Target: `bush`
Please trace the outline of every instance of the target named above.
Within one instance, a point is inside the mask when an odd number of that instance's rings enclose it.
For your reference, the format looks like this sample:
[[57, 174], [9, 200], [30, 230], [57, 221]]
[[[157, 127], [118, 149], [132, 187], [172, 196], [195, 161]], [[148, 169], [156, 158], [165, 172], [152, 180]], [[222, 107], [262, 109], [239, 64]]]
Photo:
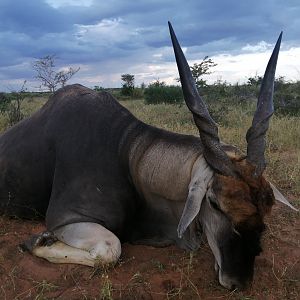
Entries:
[[125, 96], [131, 96], [133, 95], [134, 87], [128, 86], [124, 84], [123, 86], [122, 84], [121, 94]]
[[183, 102], [183, 97], [182, 90], [180, 86], [166, 86], [164, 82], [162, 82], [156, 81], [156, 82], [149, 85], [145, 90], [144, 95], [145, 103], [148, 104], [169, 103], [179, 103]]
[[125, 95], [123, 95], [122, 90], [121, 88], [112, 88], [110, 89], [106, 89], [104, 90], [108, 92], [112, 95], [119, 101], [135, 100], [139, 99], [140, 100], [144, 98], [144, 90], [143, 90], [140, 88], [134, 88], [131, 96]]
[[6, 115], [7, 114], [9, 122], [9, 125], [12, 126], [20, 121], [24, 118], [24, 114], [21, 111], [21, 103], [24, 101], [25, 97], [25, 93], [21, 92], [12, 92], [10, 96], [10, 101], [7, 106], [5, 110]]
[[9, 94], [3, 93], [1, 91], [0, 96], [0, 112], [3, 113], [6, 111], [9, 105], [9, 104], [11, 101]]
[[299, 116], [300, 114], [300, 81], [299, 81], [295, 83], [285, 82], [284, 78], [282, 77], [281, 77], [275, 81], [275, 87], [274, 102], [275, 110], [278, 114], [285, 115], [290, 115]]
[[131, 98], [134, 99], [143, 99], [144, 95], [144, 89], [140, 88], [135, 88], [133, 91]]
[[1, 93], [0, 96], [0, 112], [7, 115], [10, 127], [11, 126], [12, 126], [20, 121], [24, 118], [24, 114], [21, 111], [21, 104], [27, 95], [25, 87], [26, 82], [25, 80], [19, 92], [12, 92], [9, 94]]

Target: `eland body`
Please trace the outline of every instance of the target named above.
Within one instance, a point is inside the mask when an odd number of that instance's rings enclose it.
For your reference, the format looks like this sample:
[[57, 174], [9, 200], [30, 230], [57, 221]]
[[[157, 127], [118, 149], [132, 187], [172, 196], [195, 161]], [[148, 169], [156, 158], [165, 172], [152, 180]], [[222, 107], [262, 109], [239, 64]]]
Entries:
[[104, 92], [100, 94], [80, 85], [68, 86], [57, 91], [37, 113], [6, 131], [0, 138], [0, 213], [26, 218], [45, 215], [47, 231], [31, 238], [22, 245], [35, 255], [57, 263], [76, 263], [91, 266], [100, 263], [112, 263], [117, 261], [121, 253], [121, 241], [159, 246], [175, 244], [184, 249], [195, 250], [200, 246], [202, 232], [204, 232], [214, 255], [220, 283], [227, 288], [242, 287], [252, 279], [255, 256], [261, 252], [260, 239], [264, 226], [263, 219], [265, 214], [270, 211], [276, 197], [283, 202], [283, 196], [262, 175], [265, 165], [264, 153], [265, 147], [264, 139], [273, 110], [272, 100], [275, 71], [281, 36], [278, 40], [268, 65], [263, 82], [253, 123], [247, 134], [248, 147], [247, 156], [243, 156], [235, 147], [219, 142], [217, 127], [208, 112], [196, 89], [187, 63], [170, 24], [170, 31], [186, 103], [193, 115], [201, 137], [177, 134], [150, 126], [138, 120], [109, 94]]

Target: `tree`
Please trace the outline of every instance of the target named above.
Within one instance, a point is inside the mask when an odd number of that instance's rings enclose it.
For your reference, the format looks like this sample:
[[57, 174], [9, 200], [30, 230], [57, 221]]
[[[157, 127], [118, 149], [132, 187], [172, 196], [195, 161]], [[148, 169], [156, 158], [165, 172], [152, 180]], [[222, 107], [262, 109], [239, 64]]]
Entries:
[[75, 69], [71, 67], [65, 70], [57, 71], [55, 69], [55, 63], [56, 55], [48, 55], [37, 60], [32, 64], [32, 68], [37, 72], [36, 79], [40, 81], [42, 86], [46, 87], [49, 91], [53, 93], [59, 86], [63, 87], [70, 78], [79, 71], [80, 68]]
[[156, 80], [148, 85], [150, 86], [148, 87], [165, 87], [166, 85], [167, 84], [163, 81], [161, 81], [158, 79]]
[[255, 86], [256, 87], [260, 85], [261, 85], [263, 78], [264, 77], [256, 75], [253, 77], [249, 77], [247, 80], [247, 85], [251, 86]]
[[97, 92], [105, 91], [103, 90], [105, 89], [101, 86], [95, 85], [97, 86], [94, 86], [93, 90]]
[[197, 88], [201, 88], [207, 85], [205, 80], [201, 77], [204, 75], [208, 75], [212, 73], [211, 72], [210, 69], [213, 67], [217, 66], [217, 65], [212, 59], [207, 56], [205, 56], [203, 60], [199, 63], [194, 63], [194, 65], [192, 66], [190, 66], [191, 72], [196, 84]]
[[123, 81], [122, 85], [122, 89], [121, 92], [123, 95], [130, 96], [133, 94], [134, 86], [134, 75], [128, 74], [122, 74], [121, 76], [121, 80]]

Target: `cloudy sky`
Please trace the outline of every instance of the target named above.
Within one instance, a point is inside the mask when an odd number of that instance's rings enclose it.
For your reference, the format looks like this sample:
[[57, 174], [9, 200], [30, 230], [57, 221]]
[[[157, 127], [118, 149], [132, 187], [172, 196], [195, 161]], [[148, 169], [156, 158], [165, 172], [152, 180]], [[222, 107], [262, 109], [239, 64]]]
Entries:
[[40, 85], [34, 81], [34, 72], [30, 66], [35, 59], [52, 54], [57, 55], [57, 68], [63, 68], [69, 66], [81, 68], [72, 81], [91, 87], [98, 85], [105, 87], [117, 87], [121, 85], [120, 75], [126, 73], [135, 74], [136, 84], [147, 83], [157, 79], [163, 80], [170, 84], [175, 84], [174, 78], [178, 77], [166, 21], [170, 20], [190, 64], [201, 61], [204, 56], [208, 55], [218, 64], [213, 73], [206, 78], [211, 82], [221, 79], [232, 83], [245, 82], [248, 77], [262, 74], [273, 46], [282, 29], [284, 33], [277, 74], [289, 80], [300, 80], [300, 0], [254, 0], [250, 1], [240, 0], [121, 0], [0, 0], [0, 91], [18, 89], [24, 80], [28, 80], [27, 87], [32, 90]]

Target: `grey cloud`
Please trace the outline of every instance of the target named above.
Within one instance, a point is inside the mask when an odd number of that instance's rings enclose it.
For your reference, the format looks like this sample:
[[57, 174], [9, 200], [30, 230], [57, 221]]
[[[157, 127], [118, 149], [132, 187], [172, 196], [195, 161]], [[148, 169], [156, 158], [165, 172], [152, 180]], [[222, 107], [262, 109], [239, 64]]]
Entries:
[[66, 20], [61, 12], [51, 7], [43, 1], [35, 0], [30, 0], [26, 1], [20, 0], [16, 0], [12, 1], [8, 0], [2, 0], [0, 3], [0, 22], [1, 30], [21, 33], [25, 33], [30, 36], [37, 37], [46, 32], [61, 32], [69, 29], [73, 26]]
[[[279, 0], [251, 1], [240, 1], [232, 0], [222, 1], [212, 0], [208, 1], [200, 0], [151, 0], [132, 1], [126, 0], [94, 1], [91, 6], [77, 6], [67, 5], [55, 8], [40, 0], [0, 0], [0, 79], [7, 78], [19, 78], [19, 74], [29, 76], [16, 67], [37, 58], [50, 54], [56, 54], [60, 59], [57, 65], [70, 65], [77, 64], [106, 66], [108, 62], [116, 68], [124, 69], [142, 63], [149, 64], [174, 62], [167, 24], [168, 19], [172, 22], [182, 47], [188, 47], [187, 55], [188, 59], [200, 59], [207, 55], [211, 56], [223, 53], [238, 54], [246, 44], [255, 45], [262, 41], [273, 45], [280, 31], [284, 30], [284, 46], [299, 46], [300, 42], [299, 26], [300, 4], [299, 0], [292, 0], [285, 2]], [[116, 21], [116, 26], [108, 23]], [[163, 55], [153, 56], [159, 53]], [[108, 66], [106, 72], [110, 72]]]

